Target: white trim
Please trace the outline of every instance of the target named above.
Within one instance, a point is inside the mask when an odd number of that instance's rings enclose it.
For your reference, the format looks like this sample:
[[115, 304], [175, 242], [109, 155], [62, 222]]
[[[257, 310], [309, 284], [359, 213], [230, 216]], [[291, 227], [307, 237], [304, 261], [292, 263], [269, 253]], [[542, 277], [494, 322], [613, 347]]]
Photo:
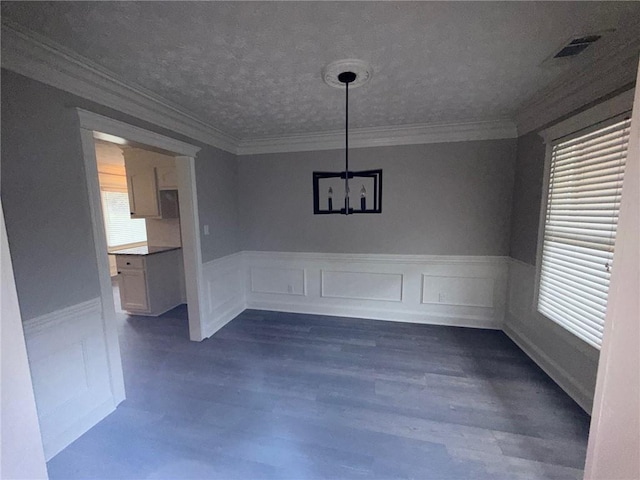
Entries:
[[593, 393], [589, 392], [581, 385], [563, 368], [543, 351], [527, 339], [527, 336], [522, 333], [513, 323], [507, 322], [502, 328], [505, 334], [525, 353], [558, 385], [587, 413], [591, 412], [593, 400]]
[[80, 132], [89, 204], [92, 221], [93, 242], [97, 261], [101, 299], [101, 313], [103, 333], [107, 349], [107, 356], [112, 394], [117, 404], [125, 399], [125, 391], [115, 312], [109, 264], [107, 239], [102, 211], [102, 199], [100, 191], [94, 140], [92, 131], [81, 127]]
[[76, 108], [80, 122], [81, 127], [91, 130], [104, 133], [109, 131], [109, 134], [124, 138], [136, 142], [161, 148], [180, 155], [195, 157], [201, 148], [169, 137], [118, 121], [80, 108]]
[[213, 126], [196, 118], [170, 102], [139, 86], [133, 86], [117, 79], [115, 75], [89, 60], [43, 36], [2, 18], [2, 67], [81, 97], [101, 104], [202, 142], [233, 153], [236, 151], [237, 139], [218, 130]]
[[261, 301], [257, 302], [249, 300], [245, 308], [252, 309], [313, 315], [321, 315], [352, 318], [359, 318], [404, 323], [410, 323], [484, 329], [499, 330], [503, 328], [502, 321], [498, 321], [473, 315], [455, 314], [446, 313], [425, 315], [426, 314], [398, 310], [394, 311], [383, 311], [379, 309], [361, 306], [355, 307], [311, 304], [307, 305], [301, 305], [285, 302]]
[[[99, 128], [101, 132], [135, 141], [183, 155], [187, 153], [196, 154], [200, 149], [194, 146], [99, 115], [77, 108], [80, 125], [84, 160], [92, 219], [103, 305], [108, 309], [114, 308], [113, 318], [115, 319], [115, 309], [113, 302], [103, 218], [92, 128]], [[190, 339], [197, 341], [204, 339], [202, 335], [201, 300], [202, 268], [198, 209], [195, 176], [195, 161], [192, 155], [176, 156], [176, 168], [178, 179], [178, 188], [180, 196], [181, 233], [184, 245], [183, 252], [186, 285], [190, 323]], [[107, 313], [106, 321], [115, 325], [115, 321], [109, 320], [111, 313]]]
[[454, 255], [417, 255], [395, 254], [367, 254], [335, 253], [307, 252], [287, 252], [265, 251], [242, 251], [244, 258], [253, 259], [294, 260], [321, 261], [344, 263], [366, 263], [368, 264], [375, 263], [414, 264], [418, 263], [441, 264], [475, 264], [484, 265], [489, 264], [493, 265], [501, 263], [507, 264], [510, 258], [506, 256], [476, 256]]
[[[509, 120], [497, 120], [463, 123], [409, 125], [350, 129], [350, 148], [358, 148], [437, 143], [516, 138], [517, 132], [515, 124]], [[339, 130], [330, 132], [268, 137], [243, 140], [238, 144], [237, 155], [244, 155], [340, 149], [344, 148], [344, 132]]]
[[633, 100], [636, 89], [631, 89], [625, 92], [571, 117], [544, 130], [539, 133], [547, 144], [565, 136], [586, 128], [625, 112], [631, 112], [633, 105]]
[[90, 316], [97, 316], [101, 315], [101, 300], [99, 297], [77, 304], [37, 317], [23, 321], [23, 325], [25, 336], [32, 337], [67, 321], [71, 318]]
[[560, 76], [548, 86], [537, 92], [521, 106], [516, 115], [516, 121], [518, 128], [518, 134], [522, 135], [540, 128], [586, 105], [634, 83], [636, 78], [638, 49], [640, 49], [640, 38], [635, 38], [613, 52], [608, 51], [604, 57], [598, 58], [578, 69], [573, 69]]
[[544, 242], [544, 236], [546, 221], [546, 212], [548, 204], [548, 197], [550, 181], [550, 172], [552, 152], [552, 145], [550, 142], [545, 145], [545, 158], [543, 172], [543, 180], [542, 193], [540, 205], [538, 232], [536, 248], [536, 256], [534, 285], [534, 289], [531, 307], [531, 311], [538, 315], [543, 315], [538, 312], [537, 305], [538, 301], [540, 281], [542, 268], [542, 262]]
[[178, 189], [180, 197], [179, 207], [180, 213], [180, 223], [185, 284], [189, 322], [189, 331], [190, 339], [194, 341], [200, 341], [205, 338], [203, 325], [202, 308], [203, 297], [202, 293], [203, 271], [201, 252], [200, 228], [195, 171], [195, 161], [193, 157], [187, 156], [185, 157], [176, 157], [176, 169]]

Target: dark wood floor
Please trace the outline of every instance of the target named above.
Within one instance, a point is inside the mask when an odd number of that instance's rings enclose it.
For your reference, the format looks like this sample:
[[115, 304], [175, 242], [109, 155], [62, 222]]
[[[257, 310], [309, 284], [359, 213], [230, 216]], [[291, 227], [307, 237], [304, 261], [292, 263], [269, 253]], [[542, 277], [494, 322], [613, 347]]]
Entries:
[[590, 418], [501, 332], [260, 311], [246, 311], [211, 338], [198, 344], [187, 340], [186, 309], [183, 305], [159, 318], [131, 317], [121, 314], [120, 335], [128, 399], [111, 415], [47, 463], [51, 479], [94, 478], [258, 479], [271, 478], [551, 479], [581, 479]]

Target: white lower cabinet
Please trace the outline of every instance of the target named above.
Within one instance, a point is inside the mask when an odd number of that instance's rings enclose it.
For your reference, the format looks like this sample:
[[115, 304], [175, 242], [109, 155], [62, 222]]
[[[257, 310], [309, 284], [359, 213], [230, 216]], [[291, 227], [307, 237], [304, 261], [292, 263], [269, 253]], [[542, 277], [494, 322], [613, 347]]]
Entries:
[[116, 261], [119, 277], [119, 285], [122, 310], [139, 315], [157, 316], [183, 303], [181, 260], [181, 249], [173, 250], [145, 255], [116, 255]]
[[121, 306], [124, 311], [141, 311], [145, 312], [149, 311], [149, 304], [147, 294], [147, 288], [145, 274], [144, 270], [121, 270], [120, 277], [120, 290]]

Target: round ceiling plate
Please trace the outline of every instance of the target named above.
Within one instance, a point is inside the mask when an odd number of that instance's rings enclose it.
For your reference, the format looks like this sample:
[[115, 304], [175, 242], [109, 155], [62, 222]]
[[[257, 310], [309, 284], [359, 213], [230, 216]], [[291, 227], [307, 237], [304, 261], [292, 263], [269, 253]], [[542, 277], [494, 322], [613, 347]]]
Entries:
[[339, 75], [344, 72], [353, 72], [356, 77], [354, 81], [349, 83], [349, 87], [350, 89], [358, 87], [367, 83], [371, 78], [373, 73], [373, 69], [367, 62], [356, 59], [345, 59], [332, 62], [325, 67], [322, 72], [323, 79], [326, 84], [335, 88], [344, 88], [345, 84], [338, 79]]

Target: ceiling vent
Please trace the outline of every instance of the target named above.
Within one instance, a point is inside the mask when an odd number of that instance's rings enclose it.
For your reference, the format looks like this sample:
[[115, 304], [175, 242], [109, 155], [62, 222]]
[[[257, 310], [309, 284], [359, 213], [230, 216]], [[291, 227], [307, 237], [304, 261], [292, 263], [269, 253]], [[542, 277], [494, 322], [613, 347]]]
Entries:
[[573, 39], [558, 51], [552, 58], [561, 58], [572, 57], [577, 55], [583, 51], [588, 47], [600, 39], [603, 36], [599, 34], [592, 34]]

